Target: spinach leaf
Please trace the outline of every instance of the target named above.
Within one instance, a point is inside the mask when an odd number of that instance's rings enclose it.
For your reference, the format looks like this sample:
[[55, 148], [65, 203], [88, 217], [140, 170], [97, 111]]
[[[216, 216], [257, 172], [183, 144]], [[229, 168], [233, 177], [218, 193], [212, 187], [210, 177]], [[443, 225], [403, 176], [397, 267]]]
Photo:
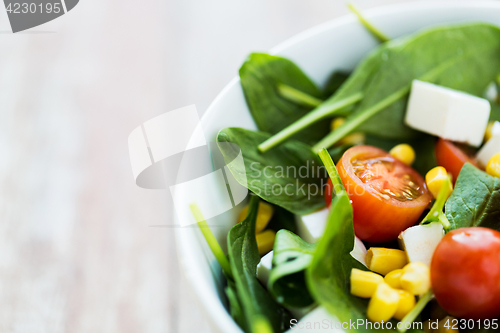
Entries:
[[464, 227], [479, 226], [500, 230], [500, 179], [489, 175], [466, 162], [458, 177], [453, 191], [445, 206], [446, 216], [451, 224], [451, 230]]
[[[280, 57], [262, 53], [252, 53], [240, 68], [239, 72], [241, 83], [246, 100], [253, 118], [259, 130], [273, 134], [277, 133], [309, 112], [312, 108], [294, 103], [283, 97], [277, 91], [278, 84], [284, 84], [314, 97], [321, 98], [323, 94], [310, 79], [303, 73], [301, 69], [290, 60]], [[308, 143], [314, 143], [329, 132], [328, 122], [319, 122], [292, 138]]]
[[242, 306], [238, 297], [235, 282], [231, 279], [227, 279], [228, 284], [225, 289], [225, 292], [229, 302], [229, 311], [232, 318], [237, 323], [239, 327], [243, 328], [247, 327], [245, 315], [243, 311]]
[[[256, 267], [260, 260], [255, 235], [255, 227], [259, 198], [253, 195], [250, 200], [248, 214], [245, 220], [231, 228], [228, 234], [228, 254], [234, 279], [234, 285], [228, 295], [234, 300], [231, 304], [231, 312], [237, 315], [236, 319], [243, 325], [243, 329], [247, 332], [253, 332], [252, 324], [258, 319], [266, 318], [268, 322], [273, 328], [275, 332], [281, 332], [285, 330], [285, 323], [289, 323], [289, 317], [286, 311], [275, 302], [272, 297], [256, 278]], [[238, 302], [236, 303], [236, 294]]]
[[282, 304], [287, 307], [300, 308], [311, 305], [314, 301], [308, 291], [305, 281], [305, 270], [309, 265], [312, 259], [316, 246], [315, 244], [307, 243], [298, 236], [286, 230], [281, 230], [276, 235], [273, 252], [273, 267], [269, 276], [268, 289], [278, 303]]
[[314, 109], [306, 115], [274, 135], [259, 146], [260, 151], [265, 152], [276, 146], [295, 134], [306, 130], [310, 125], [327, 117], [335, 116], [347, 108], [351, 107], [356, 103], [360, 101], [371, 76], [379, 69], [383, 61], [382, 52], [384, 45], [382, 47], [369, 54], [357, 67], [345, 82], [336, 90], [335, 94], [330, 97], [323, 103]]
[[[383, 58], [376, 72], [370, 76], [364, 90], [364, 98], [351, 117], [336, 132], [332, 133], [313, 148], [317, 149], [333, 144], [341, 138], [354, 130], [361, 130], [374, 135], [391, 138], [405, 139], [416, 136], [417, 132], [404, 125], [404, 119], [407, 97], [411, 82], [415, 79], [419, 79], [480, 96], [487, 86], [500, 71], [500, 59], [497, 55], [500, 51], [500, 28], [489, 24], [478, 23], [429, 29], [415, 35], [391, 41], [381, 46], [375, 53]], [[347, 82], [356, 79], [354, 73]], [[341, 93], [342, 87], [336, 95]]]
[[[350, 272], [354, 268], [366, 270], [364, 266], [352, 257], [350, 253], [354, 247], [353, 211], [346, 191], [343, 186], [337, 171], [329, 156], [324, 156], [323, 150], [320, 155], [326, 166], [334, 187], [335, 196], [333, 197], [326, 228], [324, 234], [319, 242], [311, 264], [306, 271], [306, 279], [309, 289], [315, 300], [332, 314], [337, 317], [340, 322], [347, 322], [361, 320], [367, 321], [366, 312], [368, 301], [352, 296], [349, 289]], [[356, 332], [373, 333], [382, 331], [361, 325], [356, 328], [347, 327], [346, 332]], [[383, 332], [396, 332], [396, 329], [387, 329]], [[408, 332], [424, 332], [419, 329]], [[395, 322], [392, 327], [396, 327]]]
[[[500, 72], [500, 31], [498, 27], [486, 24], [469, 24], [457, 26], [434, 28], [401, 40], [390, 42], [384, 55], [386, 59], [383, 65], [372, 79], [369, 86], [365, 92], [365, 97], [359, 107], [358, 113], [373, 105], [403, 86], [410, 84], [412, 80], [418, 78], [446, 62], [453, 64], [432, 80], [436, 84], [481, 96], [488, 85]], [[405, 138], [409, 136], [410, 132], [404, 124], [404, 118], [406, 106], [406, 98], [402, 98], [381, 112], [360, 128], [372, 134], [389, 137]]]
[[498, 103], [494, 102], [490, 102], [491, 109], [490, 114], [489, 120], [492, 121], [500, 121], [500, 106]]
[[[221, 152], [231, 172], [237, 181], [263, 199], [271, 203], [282, 207], [295, 214], [305, 215], [325, 206], [322, 191], [323, 187], [326, 183], [326, 178], [320, 162], [309, 146], [298, 141], [291, 141], [270, 152], [262, 154], [257, 150], [257, 146], [269, 137], [270, 134], [238, 128], [227, 128], [220, 131], [217, 138]], [[240, 151], [235, 149], [234, 145], [220, 144], [226, 142], [233, 143], [240, 147], [244, 162], [244, 167], [230, 162], [237, 157]]]

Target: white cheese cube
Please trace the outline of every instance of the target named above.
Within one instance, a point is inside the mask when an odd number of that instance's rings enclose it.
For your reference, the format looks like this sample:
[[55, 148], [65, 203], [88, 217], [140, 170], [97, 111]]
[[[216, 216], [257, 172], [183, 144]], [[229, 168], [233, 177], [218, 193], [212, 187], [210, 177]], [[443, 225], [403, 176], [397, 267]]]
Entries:
[[272, 268], [273, 251], [271, 251], [261, 258], [260, 262], [257, 266], [257, 277], [260, 282], [266, 287], [269, 279], [270, 272]]
[[485, 167], [493, 155], [500, 152], [500, 135], [494, 135], [493, 137], [488, 140], [478, 152], [477, 156], [477, 159], [482, 166]]
[[409, 262], [420, 262], [430, 266], [433, 254], [437, 246], [443, 237], [444, 235], [444, 229], [442, 224], [438, 222], [434, 222], [427, 225], [419, 225], [411, 227], [402, 232], [399, 237], [399, 240], [401, 248], [406, 251]]
[[329, 208], [325, 208], [311, 214], [296, 217], [297, 226], [298, 234], [301, 238], [307, 242], [312, 243], [316, 243], [320, 239], [324, 232], [329, 212]]
[[324, 330], [330, 332], [344, 332], [341, 328], [340, 322], [337, 318], [333, 316], [323, 307], [319, 306], [310, 312], [299, 321], [296, 319], [292, 319], [290, 323], [290, 329], [285, 332], [290, 333], [294, 332], [297, 333], [316, 332], [316, 333]]
[[447, 139], [454, 141], [463, 142], [477, 147], [482, 143], [489, 117], [490, 111], [490, 103], [485, 99], [451, 89], [425, 82], [413, 80], [405, 121], [407, 125], [418, 130]]

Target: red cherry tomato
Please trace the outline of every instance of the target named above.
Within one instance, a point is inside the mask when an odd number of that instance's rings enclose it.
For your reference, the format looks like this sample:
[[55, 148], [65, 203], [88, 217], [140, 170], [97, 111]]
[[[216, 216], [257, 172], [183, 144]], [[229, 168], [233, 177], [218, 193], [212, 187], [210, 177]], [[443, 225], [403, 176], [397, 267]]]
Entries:
[[431, 264], [431, 277], [432, 287], [438, 302], [442, 308], [455, 317], [475, 319], [492, 319], [500, 317], [500, 232], [491, 229], [478, 227], [456, 229], [444, 237], [435, 250]]
[[[355, 146], [346, 151], [337, 164], [337, 169], [350, 198], [353, 207], [355, 235], [362, 240], [373, 242], [384, 242], [396, 239], [400, 232], [415, 224], [429, 203], [432, 198], [426, 187], [424, 180], [415, 170], [393, 157], [388, 153], [378, 148], [370, 146]], [[325, 200], [329, 206], [331, 202], [332, 192], [331, 181], [326, 189]]]
[[453, 182], [455, 182], [464, 164], [468, 162], [478, 167], [476, 160], [471, 157], [462, 150], [457, 146], [451, 142], [440, 138], [437, 142], [435, 149], [436, 157], [438, 165], [443, 166], [448, 172], [452, 174], [453, 178]]

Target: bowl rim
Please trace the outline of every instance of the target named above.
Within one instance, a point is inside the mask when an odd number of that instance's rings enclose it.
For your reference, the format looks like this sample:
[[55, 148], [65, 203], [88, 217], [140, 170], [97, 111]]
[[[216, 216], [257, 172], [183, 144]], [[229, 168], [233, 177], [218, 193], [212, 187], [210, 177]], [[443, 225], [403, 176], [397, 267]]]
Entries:
[[[192, 293], [201, 305], [200, 309], [204, 314], [211, 326], [222, 332], [242, 332], [241, 328], [237, 325], [231, 317], [228, 311], [222, 304], [220, 300], [212, 295], [204, 292], [205, 289], [211, 287], [208, 283], [195, 278], [193, 274], [187, 274], [185, 273], [194, 269], [188, 265], [190, 261], [188, 257], [193, 253], [189, 251], [184, 251], [189, 245], [183, 242], [184, 236], [182, 235], [181, 228], [176, 228], [175, 236], [177, 253], [181, 272], [188, 282], [188, 287], [192, 288]], [[457, 1], [449, 0], [438, 2], [429, 0], [390, 4], [363, 10], [364, 17], [373, 18], [382, 15], [394, 15], [398, 13], [419, 9], [430, 9], [428, 10], [452, 8], [453, 10], [471, 8], [478, 9], [500, 9], [500, 2], [489, 0], [461, 0]], [[357, 21], [357, 17], [351, 13], [344, 15], [319, 24], [303, 31], [285, 40], [269, 50], [269, 54], [277, 55], [296, 45], [307, 39], [339, 26], [351, 23]], [[230, 80], [218, 94], [210, 104], [200, 119], [202, 124], [210, 117], [216, 108], [220, 101], [224, 99], [229, 91], [240, 81], [239, 75]], [[171, 214], [176, 219], [175, 211]], [[224, 315], [220, 318], [222, 308]]]

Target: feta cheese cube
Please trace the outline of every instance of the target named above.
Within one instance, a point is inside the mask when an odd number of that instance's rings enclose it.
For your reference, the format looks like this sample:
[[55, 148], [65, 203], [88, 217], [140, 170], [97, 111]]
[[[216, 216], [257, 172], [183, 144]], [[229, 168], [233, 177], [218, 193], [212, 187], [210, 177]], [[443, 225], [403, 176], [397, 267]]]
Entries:
[[425, 264], [430, 267], [431, 262], [434, 251], [444, 235], [444, 229], [442, 224], [438, 222], [434, 222], [427, 225], [419, 225], [411, 227], [402, 232], [399, 237], [399, 240], [401, 248], [406, 251], [409, 262], [420, 262]]
[[260, 282], [266, 287], [269, 279], [270, 272], [272, 268], [273, 251], [271, 251], [261, 258], [261, 259], [257, 266], [257, 277]]
[[488, 140], [478, 152], [476, 157], [480, 164], [484, 167], [485, 167], [493, 155], [500, 152], [500, 135], [494, 135], [493, 137]]
[[413, 80], [405, 121], [407, 125], [418, 130], [447, 139], [454, 141], [463, 142], [477, 147], [482, 143], [490, 112], [490, 103], [485, 99], [444, 87], [425, 82]]
[[297, 226], [298, 234], [301, 238], [307, 242], [311, 243], [315, 243], [320, 239], [324, 232], [329, 212], [328, 207], [318, 211], [310, 214], [296, 217]]

